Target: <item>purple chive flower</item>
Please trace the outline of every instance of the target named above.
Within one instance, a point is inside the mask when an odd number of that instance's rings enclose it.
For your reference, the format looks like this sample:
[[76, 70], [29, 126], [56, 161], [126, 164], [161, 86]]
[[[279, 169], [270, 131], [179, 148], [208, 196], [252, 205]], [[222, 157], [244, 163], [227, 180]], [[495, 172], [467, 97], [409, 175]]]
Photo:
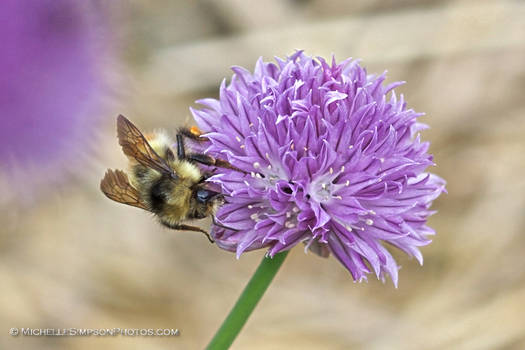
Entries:
[[226, 159], [235, 166], [246, 171], [248, 175], [220, 168], [210, 181], [220, 185], [228, 200], [217, 213], [217, 221], [230, 229], [214, 226], [212, 234], [220, 248], [236, 252], [238, 257], [246, 251], [267, 247], [270, 257], [302, 242], [311, 250], [323, 256], [332, 253], [350, 272], [354, 280], [362, 281], [371, 272], [383, 280], [387, 273], [397, 287], [398, 265], [382, 242], [388, 243], [402, 250], [422, 263], [423, 259], [418, 247], [426, 245], [434, 231], [426, 225], [426, 219], [434, 213], [428, 209], [431, 204], [445, 189], [445, 180], [424, 171], [432, 164], [432, 156], [427, 153], [429, 143], [420, 141], [419, 131], [427, 127], [415, 120], [423, 114], [407, 109], [402, 94], [399, 99], [393, 91], [401, 82], [384, 85], [385, 75], [370, 75], [355, 61], [349, 59], [337, 64], [333, 58], [331, 65], [321, 58], [314, 59], [300, 51], [285, 60], [276, 58], [277, 64], [258, 61], [254, 73], [235, 66], [231, 84], [221, 83], [219, 100], [205, 99], [198, 101], [205, 109], [191, 110], [199, 126], [210, 140], [203, 150], [208, 154]]

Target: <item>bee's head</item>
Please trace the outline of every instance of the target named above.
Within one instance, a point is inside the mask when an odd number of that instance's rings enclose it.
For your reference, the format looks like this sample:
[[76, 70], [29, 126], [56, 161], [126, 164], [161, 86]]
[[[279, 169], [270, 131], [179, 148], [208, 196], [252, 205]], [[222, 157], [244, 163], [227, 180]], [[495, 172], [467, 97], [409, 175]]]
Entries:
[[192, 217], [198, 219], [206, 217], [213, 214], [218, 208], [218, 207], [224, 203], [224, 197], [221, 193], [210, 190], [203, 187], [199, 187], [194, 190], [192, 199], [193, 205], [193, 210]]

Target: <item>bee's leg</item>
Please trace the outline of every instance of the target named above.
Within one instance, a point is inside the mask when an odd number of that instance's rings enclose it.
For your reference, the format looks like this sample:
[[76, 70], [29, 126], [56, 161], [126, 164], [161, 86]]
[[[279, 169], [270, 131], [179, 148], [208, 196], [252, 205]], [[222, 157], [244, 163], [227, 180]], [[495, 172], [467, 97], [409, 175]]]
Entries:
[[171, 224], [164, 222], [162, 222], [164, 225], [170, 228], [175, 230], [188, 231], [200, 232], [206, 235], [206, 236], [211, 243], [214, 243], [214, 241], [211, 237], [208, 232], [198, 227], [189, 225], [181, 224]]
[[205, 137], [201, 137], [202, 133], [197, 127], [194, 126], [190, 128], [180, 128], [177, 133], [194, 141], [199, 142], [205, 142], [209, 141], [209, 139]]
[[185, 159], [195, 162], [210, 166], [214, 166], [234, 170], [246, 174], [246, 172], [232, 165], [228, 162], [224, 160], [213, 157], [209, 155], [196, 153], [192, 153], [187, 155]]
[[182, 135], [180, 133], [176, 135], [177, 147], [177, 155], [178, 159], [184, 159], [186, 158], [185, 151], [185, 147]]
[[199, 142], [205, 142], [209, 139], [199, 136], [202, 134], [197, 128], [193, 127], [191, 129], [185, 128], [180, 128], [176, 136], [177, 144], [177, 155], [179, 159], [184, 159], [195, 162], [210, 166], [215, 166], [229, 169], [244, 173], [247, 173], [235, 167], [228, 162], [224, 160], [215, 158], [211, 156], [203, 154], [194, 153], [186, 155], [185, 148], [183, 137], [186, 137], [194, 141]]
[[183, 137], [185, 137], [197, 142], [205, 142], [209, 140], [205, 137], [201, 137], [201, 131], [195, 127], [191, 128], [180, 128], [177, 133], [176, 137], [177, 145], [177, 154], [179, 159], [186, 159], [185, 148]]

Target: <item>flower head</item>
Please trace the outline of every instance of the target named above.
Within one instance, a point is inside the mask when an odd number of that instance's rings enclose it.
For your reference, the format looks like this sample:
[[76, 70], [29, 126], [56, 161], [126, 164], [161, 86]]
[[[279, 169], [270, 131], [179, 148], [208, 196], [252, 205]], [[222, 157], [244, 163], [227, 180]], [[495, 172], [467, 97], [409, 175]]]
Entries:
[[320, 58], [314, 59], [300, 51], [285, 60], [276, 58], [277, 64], [258, 61], [254, 73], [239, 67], [233, 67], [234, 74], [229, 85], [222, 83], [219, 100], [205, 99], [198, 101], [205, 108], [191, 111], [199, 126], [210, 140], [203, 152], [225, 159], [248, 174], [220, 168], [210, 181], [220, 185], [228, 200], [217, 213], [217, 219], [224, 227], [214, 226], [212, 234], [220, 247], [241, 254], [246, 251], [267, 247], [270, 256], [304, 242], [307, 248], [323, 256], [332, 253], [350, 272], [355, 280], [362, 281], [372, 271], [379, 279], [388, 274], [397, 286], [398, 265], [382, 242], [386, 242], [402, 250], [422, 263], [422, 256], [418, 248], [431, 242], [427, 237], [435, 232], [426, 225], [430, 205], [444, 190], [445, 180], [424, 171], [432, 164], [432, 156], [427, 153], [429, 143], [420, 141], [418, 132], [426, 127], [415, 120], [422, 114], [406, 108], [406, 103], [392, 91], [400, 82], [384, 85], [385, 75], [368, 75], [357, 61], [347, 60], [338, 64], [333, 58], [331, 64]]

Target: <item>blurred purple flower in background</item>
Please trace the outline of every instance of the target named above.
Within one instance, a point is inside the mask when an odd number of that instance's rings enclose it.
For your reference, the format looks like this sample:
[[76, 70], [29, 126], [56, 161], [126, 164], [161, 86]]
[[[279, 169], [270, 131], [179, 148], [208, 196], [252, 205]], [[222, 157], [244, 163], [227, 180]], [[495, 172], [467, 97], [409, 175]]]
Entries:
[[403, 97], [397, 98], [393, 90], [400, 82], [384, 86], [385, 75], [371, 76], [355, 61], [347, 60], [339, 64], [309, 57], [299, 51], [284, 61], [276, 57], [277, 64], [258, 61], [254, 73], [235, 66], [231, 84], [222, 83], [219, 100], [207, 99], [197, 101], [206, 108], [192, 111], [199, 126], [210, 140], [204, 152], [226, 159], [235, 166], [248, 172], [252, 176], [221, 168], [210, 180], [220, 185], [227, 195], [227, 203], [217, 213], [218, 221], [232, 230], [214, 226], [213, 235], [219, 247], [241, 254], [245, 251], [268, 247], [270, 257], [303, 241], [309, 249], [323, 256], [332, 253], [350, 272], [355, 280], [362, 281], [371, 272], [383, 280], [387, 273], [396, 286], [398, 281], [398, 265], [382, 242], [386, 242], [402, 250], [422, 263], [423, 259], [418, 247], [426, 245], [434, 231], [426, 225], [430, 205], [445, 189], [445, 180], [424, 171], [432, 164], [432, 156], [427, 153], [429, 143], [420, 141], [418, 132], [426, 127], [415, 120], [421, 115], [406, 107]]
[[[80, 146], [88, 124], [101, 104], [99, 91], [102, 85], [101, 54], [103, 48], [100, 32], [100, 20], [93, 11], [93, 3], [64, 0], [21, 1], [15, 0], [5, 0], [0, 11], [0, 40], [2, 44], [2, 54], [0, 58], [0, 104], [2, 123], [0, 135], [3, 144], [0, 148], [0, 159], [3, 173], [26, 166], [38, 166], [40, 170], [57, 169], [48, 177], [54, 179], [66, 165], [66, 157], [74, 155], [79, 151], [75, 147]], [[35, 180], [44, 174], [32, 175]]]

